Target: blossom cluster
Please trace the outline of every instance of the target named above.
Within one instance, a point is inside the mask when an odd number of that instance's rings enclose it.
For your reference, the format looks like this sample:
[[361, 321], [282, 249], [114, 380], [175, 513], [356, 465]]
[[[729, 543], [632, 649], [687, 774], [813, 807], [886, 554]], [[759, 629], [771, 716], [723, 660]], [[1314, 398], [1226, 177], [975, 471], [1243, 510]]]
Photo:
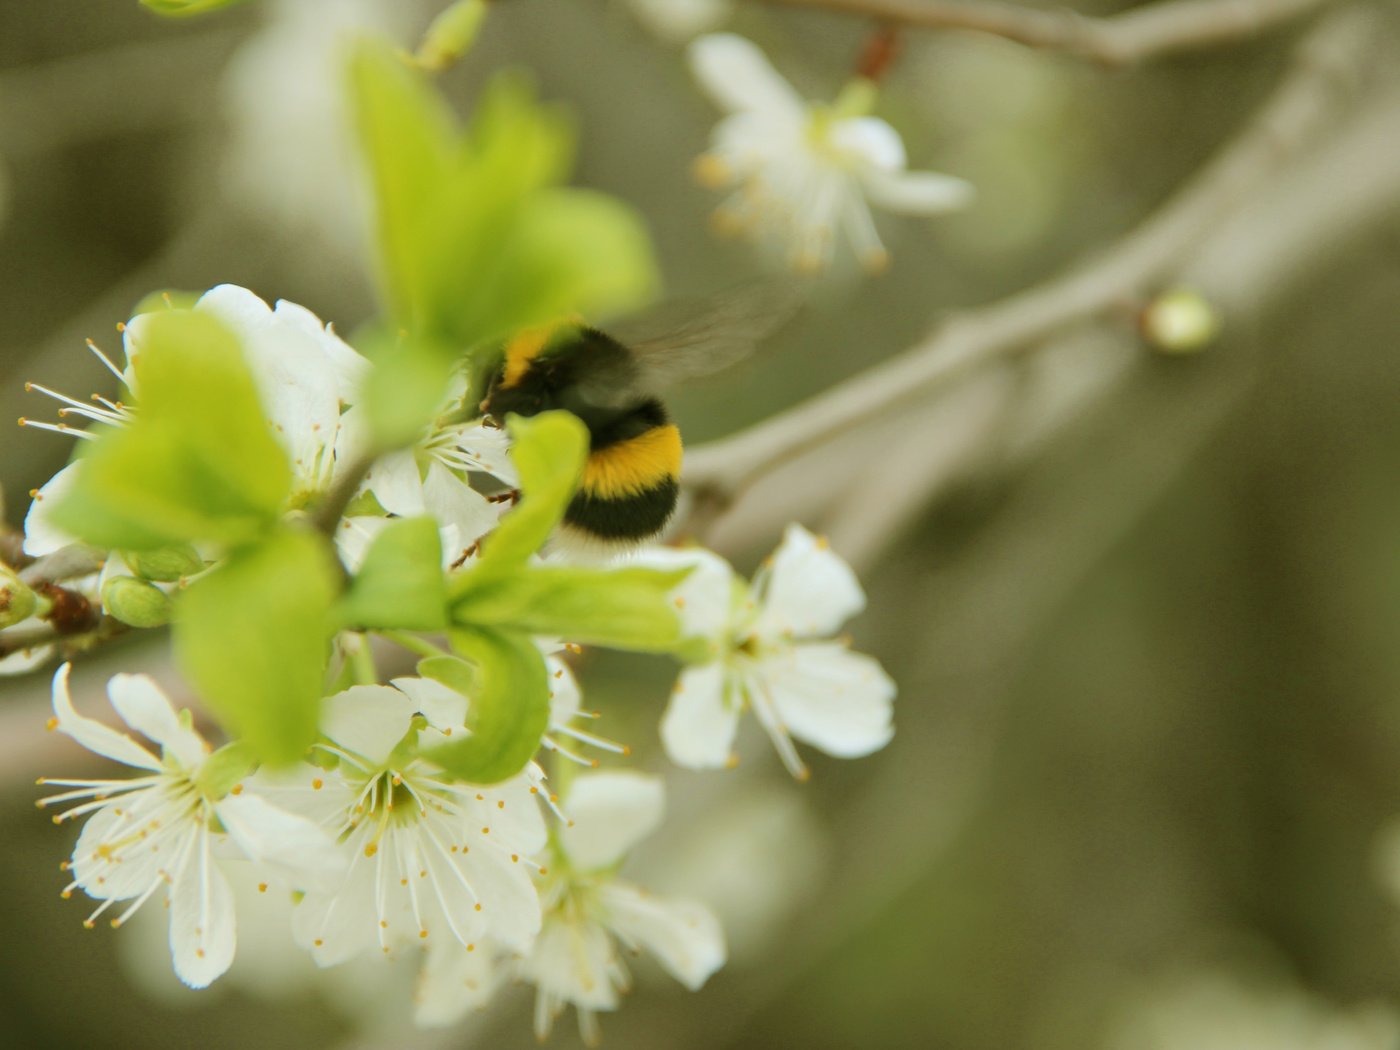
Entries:
[[[546, 545], [513, 577], [489, 560], [494, 538], [525, 511], [543, 500], [506, 432], [460, 408], [472, 401], [464, 375], [452, 380], [437, 414], [406, 449], [374, 449], [363, 396], [371, 364], [308, 310], [284, 301], [272, 307], [244, 288], [224, 284], [201, 296], [186, 312], [216, 318], [247, 365], [268, 430], [291, 468], [279, 517], [297, 524], [339, 489], [355, 485], [332, 532], [359, 620], [332, 635], [312, 743], [290, 761], [270, 762], [240, 733], [238, 717], [204, 700], [219, 722], [206, 726], [145, 675], [118, 674], [106, 686], [125, 731], [77, 711], [65, 662], [54, 675], [52, 729], [134, 772], [128, 777], [44, 778], [55, 823], [84, 822], [69, 862], [65, 897], [80, 889], [97, 903], [85, 921], [120, 926], [154, 897], [168, 906], [170, 950], [176, 975], [190, 987], [205, 987], [229, 970], [237, 948], [236, 890], [256, 885], [255, 901], [290, 897], [293, 939], [323, 968], [368, 956], [412, 960], [419, 968], [415, 1015], [422, 1025], [450, 1024], [514, 979], [535, 985], [539, 1035], [571, 1003], [587, 1040], [597, 1036], [596, 1012], [616, 1009], [631, 980], [623, 953], [644, 949], [684, 986], [697, 990], [726, 960], [725, 938], [713, 911], [700, 901], [650, 894], [619, 875], [626, 856], [663, 819], [664, 779], [627, 765], [631, 750], [595, 732], [570, 660], [580, 646], [523, 620], [519, 703], [488, 695], [497, 657], [459, 642], [471, 623], [427, 630], [365, 628], [361, 584], [375, 563], [377, 542], [402, 523], [428, 518], [437, 532], [434, 565], [447, 590], [481, 581], [594, 581], [599, 605], [576, 621], [579, 641], [620, 636], [604, 619], [640, 579], [664, 581], [662, 612], [675, 620], [675, 639], [661, 647], [684, 665], [660, 724], [661, 747], [674, 764], [698, 770], [732, 765], [742, 715], [751, 711], [794, 777], [809, 775], [795, 741], [840, 758], [868, 754], [890, 741], [894, 685], [876, 661], [832, 637], [865, 603], [854, 573], [822, 540], [795, 524], [750, 583], [710, 550], [653, 546], [619, 556], [614, 597], [609, 569], [577, 569]], [[212, 539], [183, 552], [100, 550], [101, 570], [64, 584], [89, 599], [104, 622], [151, 627], [172, 615], [144, 617], [142, 600], [172, 604], [179, 646], [181, 600], [247, 561], [238, 544]], [[61, 423], [26, 422], [91, 443], [144, 423], [141, 368], [160, 308], [123, 325], [124, 362], [101, 358], [126, 387], [124, 396], [87, 403], [35, 386], [62, 403]], [[81, 455], [35, 493], [24, 531], [26, 558], [57, 557], [79, 543], [58, 512], [90, 461]], [[465, 744], [491, 748], [527, 733], [520, 763], [476, 779], [448, 756]], [[503, 737], [493, 721], [524, 719], [529, 668], [541, 664], [549, 698], [538, 722]], [[414, 673], [382, 675], [377, 665], [387, 644], [420, 659]], [[26, 669], [52, 656], [50, 648], [10, 656], [8, 670]]]

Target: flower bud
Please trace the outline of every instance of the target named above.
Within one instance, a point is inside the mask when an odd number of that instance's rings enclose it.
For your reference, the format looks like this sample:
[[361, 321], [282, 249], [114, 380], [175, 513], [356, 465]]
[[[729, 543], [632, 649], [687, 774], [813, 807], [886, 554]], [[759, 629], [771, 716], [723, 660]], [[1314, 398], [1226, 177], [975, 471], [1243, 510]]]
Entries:
[[172, 601], [167, 594], [152, 584], [134, 577], [118, 576], [110, 579], [103, 585], [101, 594], [104, 607], [110, 616], [132, 627], [147, 628], [163, 626], [170, 621]]
[[4, 565], [0, 565], [0, 628], [9, 627], [22, 621], [34, 614], [38, 604], [38, 599], [34, 592], [19, 579], [12, 569]]
[[135, 574], [143, 579], [161, 582], [172, 582], [203, 571], [206, 563], [193, 546], [185, 544], [151, 551], [134, 552], [124, 555], [124, 559]]
[[486, 13], [487, 0], [457, 0], [438, 15], [430, 25], [413, 58], [420, 67], [431, 72], [441, 72], [456, 63], [470, 48], [475, 41]]
[[1188, 287], [1165, 292], [1153, 299], [1142, 313], [1140, 323], [1144, 338], [1156, 349], [1171, 354], [1187, 354], [1199, 352], [1209, 346], [1219, 334], [1222, 319], [1215, 307], [1199, 293]]

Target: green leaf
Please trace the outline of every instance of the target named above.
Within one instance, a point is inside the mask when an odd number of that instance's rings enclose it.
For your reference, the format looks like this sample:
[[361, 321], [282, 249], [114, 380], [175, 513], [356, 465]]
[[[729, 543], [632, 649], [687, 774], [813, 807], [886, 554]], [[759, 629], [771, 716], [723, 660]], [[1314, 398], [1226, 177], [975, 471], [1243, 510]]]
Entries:
[[460, 364], [458, 356], [429, 339], [421, 337], [387, 339], [380, 332], [361, 340], [360, 346], [375, 364], [365, 383], [362, 403], [375, 439], [382, 448], [400, 448], [415, 443], [425, 425], [430, 422], [442, 406], [452, 373]]
[[540, 548], [560, 521], [579, 484], [589, 445], [588, 431], [582, 421], [569, 412], [553, 411], [531, 417], [509, 416], [507, 428], [512, 440], [510, 456], [519, 473], [522, 497], [484, 541], [481, 560], [474, 573], [520, 565]]
[[366, 40], [356, 48], [349, 63], [352, 109], [368, 165], [377, 207], [376, 226], [380, 250], [381, 276], [391, 312], [402, 323], [422, 329], [427, 306], [423, 297], [427, 270], [433, 263], [423, 252], [429, 222], [437, 207], [437, 199], [452, 167], [453, 119], [444, 102], [385, 44]]
[[[501, 73], [487, 86], [466, 131], [459, 131], [442, 99], [420, 73], [383, 45], [367, 41], [356, 50], [349, 69], [352, 106], [374, 193], [381, 282], [393, 329], [404, 331], [412, 351], [387, 364], [371, 394], [393, 402], [416, 427], [430, 418], [420, 399], [391, 393], [419, 382], [402, 383], [400, 375], [428, 374], [416, 356], [438, 354], [453, 365], [474, 347], [502, 339], [521, 327], [552, 321], [574, 311], [593, 314], [623, 310], [641, 304], [655, 291], [657, 271], [646, 230], [634, 210], [599, 193], [558, 187], [571, 161], [574, 132], [558, 110], [540, 104], [528, 79]], [[398, 411], [377, 413], [404, 426]], [[416, 415], [403, 406], [417, 404]]]
[[204, 539], [234, 545], [255, 539], [279, 517], [292, 480], [286, 457], [272, 434], [236, 337], [214, 318], [197, 312], [171, 310], [144, 316], [133, 362], [140, 403], [133, 424], [105, 432], [81, 448], [73, 489], [58, 499], [53, 513], [59, 527], [98, 547], [147, 550]]
[[182, 17], [210, 12], [242, 2], [242, 0], [140, 0], [141, 5], [158, 14], [169, 17]]
[[675, 650], [681, 643], [681, 627], [673, 605], [672, 589], [686, 575], [686, 571], [664, 571], [635, 567], [600, 569], [576, 567], [535, 566], [518, 568], [511, 573], [465, 573], [457, 583], [451, 609], [453, 622], [460, 625], [495, 625], [534, 634], [560, 637], [573, 641], [635, 651], [662, 652]]
[[418, 676], [436, 681], [465, 696], [471, 696], [475, 691], [477, 683], [476, 671], [473, 665], [455, 656], [444, 655], [425, 658], [417, 664]]
[[548, 724], [549, 704], [548, 676], [543, 656], [527, 636], [484, 628], [470, 628], [452, 632], [453, 645], [476, 666], [467, 720], [470, 736], [429, 750], [426, 755], [458, 779], [480, 784], [498, 783], [519, 773], [538, 749]]
[[199, 788], [208, 797], [221, 800], [241, 780], [253, 772], [256, 765], [256, 753], [245, 741], [235, 741], [224, 746], [209, 756], [201, 766], [196, 778]]
[[438, 526], [431, 517], [395, 520], [383, 529], [372, 541], [363, 563], [338, 607], [339, 619], [344, 627], [359, 629], [371, 628], [422, 631], [441, 630], [447, 626], [446, 608], [447, 590], [441, 565], [442, 553]]
[[596, 191], [559, 187], [538, 193], [522, 214], [511, 239], [505, 243], [498, 263], [499, 276], [493, 287], [493, 309], [511, 330], [581, 311], [590, 316], [621, 314], [647, 304], [656, 294], [660, 280], [652, 260], [649, 235], [639, 216], [622, 202]]
[[234, 554], [224, 565], [181, 592], [175, 608], [174, 647], [180, 667], [216, 716], [236, 735], [246, 740], [263, 760], [272, 764], [290, 764], [315, 740], [328, 650], [330, 612], [338, 582], [331, 551], [320, 535], [284, 529], [269, 535], [263, 542]]

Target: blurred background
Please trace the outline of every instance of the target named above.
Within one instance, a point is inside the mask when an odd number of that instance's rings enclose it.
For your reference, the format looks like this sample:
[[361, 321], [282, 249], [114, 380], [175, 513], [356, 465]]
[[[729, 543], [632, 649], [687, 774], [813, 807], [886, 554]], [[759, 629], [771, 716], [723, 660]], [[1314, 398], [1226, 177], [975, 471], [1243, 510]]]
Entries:
[[[810, 753], [812, 782], [795, 785], [752, 730], [739, 772], [708, 777], [667, 770], [654, 737], [670, 669], [597, 658], [580, 669], [590, 699], [648, 767], [668, 772], [670, 821], [628, 871], [657, 890], [704, 897], [726, 921], [733, 959], [700, 994], [688, 994], [639, 960], [637, 993], [603, 1028], [610, 1047], [935, 1047], [941, 1050], [1396, 1047], [1400, 1025], [1400, 334], [1400, 11], [1384, 2], [1354, 5], [1368, 18], [1313, 85], [1316, 127], [1274, 156], [1164, 270], [1222, 304], [1222, 337], [1199, 355], [1162, 355], [1137, 336], [1131, 297], [792, 462], [744, 495], [708, 536], [745, 571], [774, 546], [787, 519], [825, 530], [860, 570], [871, 604], [851, 631], [900, 683], [894, 742], [870, 759], [838, 763]], [[423, 0], [257, 0], [205, 18], [167, 22], [126, 0], [0, 1], [0, 421], [52, 413], [23, 387], [29, 379], [81, 397], [113, 385], [83, 340], [118, 349], [115, 326], [148, 291], [232, 283], [303, 304], [347, 333], [376, 312], [354, 153], [342, 130], [337, 42], [360, 27], [412, 44], [440, 5]], [[750, 364], [679, 391], [671, 403], [690, 445], [754, 424], [920, 342], [941, 320], [1054, 278], [1132, 230], [1230, 143], [1289, 76], [1310, 19], [1250, 41], [1118, 70], [972, 33], [907, 31], [878, 109], [904, 136], [912, 167], [951, 172], [977, 184], [977, 204], [947, 219], [880, 219], [894, 265], [883, 277], [828, 277], [803, 315]], [[35, 775], [82, 775], [79, 751], [43, 734], [49, 674], [1, 680], [0, 1043], [32, 1049], [531, 1046], [529, 990], [516, 988], [458, 1030], [403, 1035], [412, 969], [377, 965], [318, 973], [273, 931], [244, 930], [231, 974], [207, 993], [184, 991], [170, 974], [161, 915], [121, 933], [82, 930], [83, 904], [57, 898], [73, 834], [33, 808]], [[478, 48], [439, 83], [462, 111], [491, 70], [521, 65], [572, 111], [581, 135], [576, 180], [631, 201], [649, 221], [670, 294], [700, 294], [762, 275], [761, 257], [708, 231], [714, 197], [689, 177], [717, 115], [690, 78], [678, 45], [652, 34], [625, 0], [511, 0], [493, 7]], [[849, 75], [872, 27], [862, 18], [744, 3], [730, 24], [759, 42], [804, 95], [832, 98]], [[67, 461], [68, 440], [12, 427], [0, 442], [6, 522], [20, 526], [31, 490]], [[76, 678], [92, 695], [116, 667], [169, 675], [160, 644], [91, 655]], [[1123, 0], [1075, 0], [1076, 11], [1104, 15], [1132, 6]], [[553, 1041], [577, 1045], [569, 1016]]]

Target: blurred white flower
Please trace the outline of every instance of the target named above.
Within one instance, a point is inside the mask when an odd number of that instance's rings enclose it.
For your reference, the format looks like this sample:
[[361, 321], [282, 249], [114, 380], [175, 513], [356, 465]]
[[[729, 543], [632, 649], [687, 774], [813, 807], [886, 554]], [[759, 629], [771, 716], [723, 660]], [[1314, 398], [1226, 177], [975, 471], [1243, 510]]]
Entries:
[[569, 790], [565, 805], [571, 823], [556, 836], [548, 875], [543, 879], [544, 923], [532, 952], [519, 966], [520, 975], [536, 985], [535, 1033], [543, 1039], [567, 1004], [576, 1006], [583, 1040], [593, 1046], [599, 1039], [596, 1011], [617, 1009], [620, 994], [630, 987], [630, 975], [617, 947], [649, 951], [674, 978], [695, 991], [726, 961], [723, 932], [710, 910], [695, 901], [657, 897], [615, 876], [626, 853], [659, 824], [664, 806], [664, 783], [658, 778], [622, 771], [579, 775]]
[[334, 836], [347, 861], [346, 879], [333, 890], [308, 892], [293, 913], [293, 934], [321, 965], [335, 965], [376, 944], [384, 952], [434, 939], [453, 939], [469, 951], [487, 937], [518, 950], [527, 950], [540, 925], [540, 903], [531, 877], [532, 857], [544, 847], [545, 831], [534, 787], [525, 775], [486, 789], [455, 782], [411, 748], [400, 749], [423, 705], [416, 695], [421, 679], [399, 679], [402, 689], [375, 685], [356, 686], [324, 701], [321, 729], [330, 742], [316, 746], [340, 761], [335, 770], [305, 769], [290, 780], [268, 781], [264, 789], [281, 803], [321, 824]]
[[628, 0], [637, 20], [654, 35], [669, 41], [680, 42], [716, 28], [732, 15], [732, 0]]
[[178, 715], [157, 685], [147, 676], [120, 674], [110, 680], [107, 694], [124, 722], [161, 747], [159, 757], [128, 735], [76, 713], [68, 689], [69, 665], [64, 663], [54, 678], [52, 727], [94, 752], [146, 772], [132, 779], [43, 779], [39, 783], [70, 789], [39, 801], [42, 808], [61, 802], [75, 805], [54, 817], [55, 824], [90, 814], [76, 845], [70, 867], [74, 877], [63, 896], [78, 887], [102, 903], [85, 922], [88, 927], [116, 901], [132, 901], [110, 924], [120, 926], [159, 890], [164, 890], [170, 914], [169, 942], [176, 973], [189, 987], [205, 987], [227, 970], [234, 957], [236, 937], [232, 890], [220, 866], [218, 847], [229, 840], [247, 857], [300, 890], [336, 879], [341, 863], [331, 840], [308, 820], [281, 810], [240, 786], [224, 792], [202, 777], [211, 748], [192, 727], [188, 713]]
[[772, 740], [787, 769], [801, 780], [809, 774], [792, 741], [794, 737], [837, 757], [861, 757], [881, 748], [892, 738], [891, 716], [896, 687], [877, 661], [829, 638], [847, 619], [864, 608], [865, 597], [851, 569], [825, 543], [798, 525], [791, 525], [777, 550], [747, 588], [722, 559], [706, 550], [651, 550], [638, 557], [643, 563], [664, 567], [692, 566], [692, 572], [675, 591], [684, 635], [703, 642], [703, 648], [679, 677], [661, 726], [663, 744], [675, 763], [694, 768], [714, 768], [733, 764], [733, 743], [740, 714], [750, 708]]
[[222, 153], [221, 173], [233, 196], [246, 202], [248, 215], [265, 219], [296, 246], [309, 238], [323, 253], [328, 246], [346, 259], [359, 255], [364, 233], [356, 217], [364, 213], [353, 174], [358, 162], [346, 101], [344, 61], [348, 45], [358, 33], [405, 39], [425, 22], [425, 5], [419, 0], [316, 0], [272, 0], [260, 6], [267, 21], [234, 53], [227, 66], [221, 94], [232, 141]]
[[1341, 1011], [1297, 990], [1275, 986], [1252, 986], [1222, 975], [1204, 975], [1162, 992], [1132, 1012], [1106, 1044], [1107, 1050], [1393, 1050], [1400, 1042], [1400, 1020], [1391, 1010], [1377, 1006]]
[[[289, 511], [307, 506], [331, 487], [347, 462], [346, 450], [364, 444], [354, 425], [359, 417], [346, 412], [370, 364], [305, 307], [282, 300], [273, 308], [249, 290], [225, 283], [210, 290], [199, 299], [193, 309], [216, 316], [237, 337], [270, 424], [292, 463], [293, 487], [288, 503]], [[135, 316], [123, 328], [124, 370], [93, 348], [131, 394], [136, 406], [95, 396], [91, 406], [30, 383], [30, 387], [66, 403], [61, 413], [74, 414], [108, 425], [125, 426], [139, 409], [140, 397], [130, 364], [147, 334], [152, 313]], [[74, 541], [52, 523], [48, 509], [75, 477], [73, 465], [64, 468], [36, 492], [25, 523], [25, 550], [33, 556], [49, 553]], [[96, 435], [60, 423], [54, 426], [24, 419], [25, 425], [42, 427], [85, 439]]]
[[962, 208], [973, 199], [973, 187], [962, 179], [934, 172], [909, 172], [901, 136], [885, 121], [868, 115], [874, 87], [858, 80], [831, 106], [806, 103], [774, 69], [757, 46], [736, 34], [724, 33], [701, 37], [689, 46], [690, 65], [701, 86], [727, 115], [714, 127], [710, 151], [697, 160], [697, 177], [712, 188], [738, 187], [715, 213], [720, 232], [744, 233], [780, 247], [790, 264], [803, 271], [820, 271], [831, 264], [844, 237], [865, 269], [879, 272], [889, 261], [871, 214], [871, 206], [910, 215], [934, 215]]

